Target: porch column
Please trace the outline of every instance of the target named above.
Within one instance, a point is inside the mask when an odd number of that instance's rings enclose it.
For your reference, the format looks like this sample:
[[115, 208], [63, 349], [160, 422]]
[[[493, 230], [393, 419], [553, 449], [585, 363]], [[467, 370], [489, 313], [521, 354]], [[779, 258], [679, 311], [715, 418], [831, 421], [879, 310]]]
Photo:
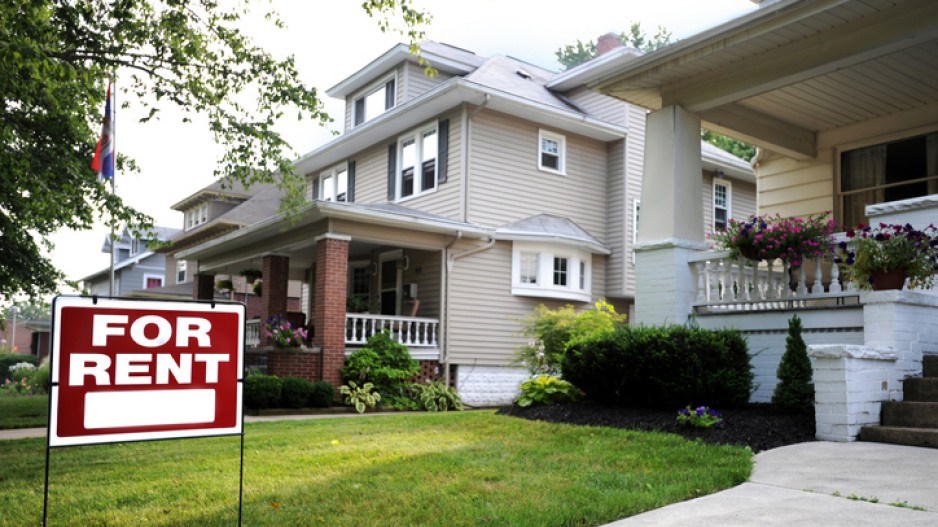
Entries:
[[287, 310], [287, 290], [289, 275], [289, 258], [286, 256], [270, 254], [263, 257], [262, 266], [261, 307], [261, 317], [263, 321], [271, 316], [285, 314]]
[[327, 234], [316, 238], [316, 268], [314, 289], [315, 307], [314, 315], [315, 331], [313, 342], [320, 350], [322, 363], [322, 379], [337, 387], [342, 384], [340, 370], [344, 364], [345, 354], [347, 278], [348, 252], [350, 237], [331, 234]]
[[193, 299], [202, 300], [211, 300], [214, 298], [215, 276], [211, 274], [199, 273], [194, 275], [193, 286]]
[[669, 106], [648, 115], [646, 124], [645, 153], [638, 237], [636, 248], [636, 287], [635, 322], [647, 324], [684, 323], [690, 313], [695, 293], [695, 280], [687, 259], [693, 252], [707, 248], [704, 238], [702, 196], [702, 173], [700, 139], [700, 118], [678, 106]]

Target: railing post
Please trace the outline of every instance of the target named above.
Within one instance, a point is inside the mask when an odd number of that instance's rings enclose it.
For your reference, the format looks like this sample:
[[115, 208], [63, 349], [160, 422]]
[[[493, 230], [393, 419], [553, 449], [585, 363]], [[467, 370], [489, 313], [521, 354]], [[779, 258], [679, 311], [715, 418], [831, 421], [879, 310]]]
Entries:
[[811, 291], [812, 294], [820, 294], [824, 292], [822, 280], [822, 260], [819, 256], [815, 260], [815, 279]]

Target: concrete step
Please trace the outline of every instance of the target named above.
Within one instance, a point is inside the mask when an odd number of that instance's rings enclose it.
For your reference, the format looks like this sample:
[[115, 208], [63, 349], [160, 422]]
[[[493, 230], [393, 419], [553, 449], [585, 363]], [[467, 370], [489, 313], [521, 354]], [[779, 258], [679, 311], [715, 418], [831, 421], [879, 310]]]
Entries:
[[897, 444], [911, 446], [938, 448], [938, 429], [893, 427], [883, 426], [866, 426], [861, 429], [859, 439], [863, 441]]
[[881, 423], [883, 426], [896, 427], [925, 428], [938, 428], [938, 402], [914, 402], [910, 401], [900, 402], [887, 401], [882, 403]]
[[923, 377], [929, 377], [938, 378], [938, 355], [923, 355]]
[[938, 378], [931, 377], [927, 378], [910, 377], [903, 381], [904, 400], [918, 402], [938, 402]]

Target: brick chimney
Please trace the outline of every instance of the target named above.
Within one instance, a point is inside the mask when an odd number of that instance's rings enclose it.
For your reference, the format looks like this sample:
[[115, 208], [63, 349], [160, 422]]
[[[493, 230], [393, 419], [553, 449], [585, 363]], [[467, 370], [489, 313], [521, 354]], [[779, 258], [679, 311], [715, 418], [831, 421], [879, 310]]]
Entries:
[[623, 47], [620, 36], [614, 33], [609, 33], [599, 36], [596, 47], [596, 56], [600, 56], [619, 47]]

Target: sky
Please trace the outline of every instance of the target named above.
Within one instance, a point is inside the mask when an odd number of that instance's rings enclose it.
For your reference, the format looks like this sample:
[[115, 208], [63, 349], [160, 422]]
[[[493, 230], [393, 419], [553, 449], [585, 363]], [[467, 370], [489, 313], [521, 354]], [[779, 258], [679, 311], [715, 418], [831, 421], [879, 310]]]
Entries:
[[[752, 0], [566, 0], [415, 0], [415, 4], [433, 15], [426, 37], [475, 52], [479, 56], [508, 55], [550, 70], [559, 70], [554, 51], [577, 40], [595, 40], [601, 34], [624, 31], [636, 20], [651, 35], [659, 25], [671, 30], [673, 42], [757, 9]], [[242, 29], [276, 57], [294, 56], [303, 81], [317, 88], [326, 100], [326, 111], [338, 121], [326, 129], [308, 121], [285, 120], [278, 128], [299, 156], [330, 141], [342, 125], [343, 101], [328, 98], [324, 92], [404, 39], [399, 35], [379, 31], [376, 21], [368, 17], [357, 0], [271, 0], [288, 27], [281, 30], [261, 20], [247, 20]], [[158, 122], [139, 123], [131, 101], [118, 100], [118, 105], [128, 101], [132, 108], [117, 112], [115, 145], [119, 153], [136, 159], [141, 172], [116, 175], [116, 192], [132, 206], [154, 218], [157, 225], [182, 228], [183, 215], [169, 207], [213, 181], [212, 174], [221, 150], [214, 145], [204, 120], [182, 124], [182, 114], [167, 108]], [[102, 226], [90, 231], [63, 230], [53, 236], [52, 262], [76, 281], [108, 266], [109, 255], [100, 251], [108, 231]]]

